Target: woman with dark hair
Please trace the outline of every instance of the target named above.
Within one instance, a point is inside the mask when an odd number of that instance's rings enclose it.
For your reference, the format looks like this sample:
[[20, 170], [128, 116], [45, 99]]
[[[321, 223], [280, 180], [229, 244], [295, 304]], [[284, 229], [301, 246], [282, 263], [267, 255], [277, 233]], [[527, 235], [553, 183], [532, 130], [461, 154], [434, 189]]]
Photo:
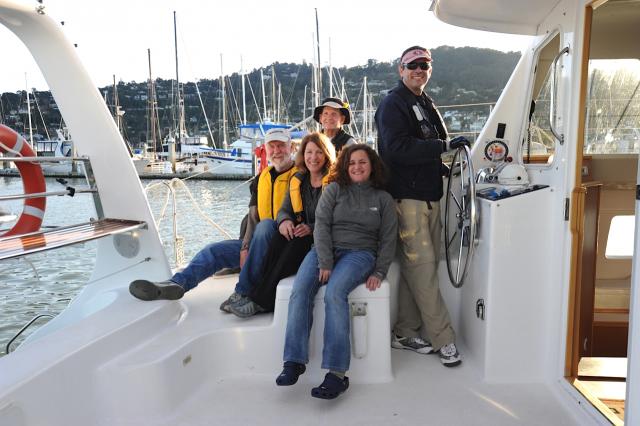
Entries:
[[335, 150], [328, 138], [323, 134], [317, 132], [306, 135], [303, 139], [295, 157], [295, 165], [299, 171], [290, 179], [289, 187], [276, 218], [279, 233], [272, 238], [263, 262], [262, 280], [251, 289], [250, 294], [229, 306], [231, 312], [239, 317], [246, 318], [261, 312], [273, 312], [277, 285], [280, 280], [295, 273], [313, 244], [313, 234], [316, 207], [330, 169], [335, 160]]
[[314, 233], [314, 246], [305, 257], [296, 276], [290, 298], [285, 341], [283, 370], [275, 382], [281, 386], [293, 385], [304, 371], [309, 360], [308, 349], [313, 310], [313, 300], [320, 286], [326, 284], [324, 300], [325, 308], [324, 341], [322, 368], [329, 370], [323, 383], [311, 391], [312, 396], [324, 399], [332, 399], [348, 389], [349, 381], [345, 375], [350, 363], [350, 328], [348, 294], [363, 281], [370, 291], [377, 290], [385, 277], [395, 252], [397, 220], [394, 202], [390, 195], [382, 189], [384, 184], [382, 163], [375, 151], [363, 143], [344, 147], [329, 178], [331, 182], [324, 190], [316, 211], [316, 223]]

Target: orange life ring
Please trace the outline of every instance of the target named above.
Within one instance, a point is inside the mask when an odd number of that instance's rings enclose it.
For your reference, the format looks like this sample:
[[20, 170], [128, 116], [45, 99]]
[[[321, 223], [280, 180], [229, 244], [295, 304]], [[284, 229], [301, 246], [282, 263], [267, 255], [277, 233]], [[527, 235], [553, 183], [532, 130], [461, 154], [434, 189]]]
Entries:
[[[23, 210], [15, 225], [8, 231], [0, 236], [1, 237], [32, 232], [39, 230], [43, 220], [46, 203], [46, 197], [25, 198]], [[42, 193], [46, 191], [46, 185], [42, 169], [39, 163], [29, 162], [15, 162], [23, 182], [24, 194]], [[26, 141], [17, 132], [6, 126], [0, 124], [0, 151], [4, 153], [8, 153], [13, 156], [34, 157], [35, 153]]]

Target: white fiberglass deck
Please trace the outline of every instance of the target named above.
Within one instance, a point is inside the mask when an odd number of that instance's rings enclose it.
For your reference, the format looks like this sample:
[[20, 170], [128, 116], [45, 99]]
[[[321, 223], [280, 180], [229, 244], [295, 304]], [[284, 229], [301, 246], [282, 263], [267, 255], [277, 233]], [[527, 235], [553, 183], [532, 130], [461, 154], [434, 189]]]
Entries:
[[[560, 402], [551, 388], [541, 384], [486, 384], [481, 380], [470, 359], [466, 358], [460, 367], [448, 369], [441, 365], [437, 355], [420, 355], [409, 351], [392, 350], [393, 382], [381, 384], [353, 384], [347, 392], [334, 401], [318, 400], [310, 396], [310, 389], [318, 384], [323, 373], [315, 365], [292, 387], [277, 387], [274, 380], [281, 368], [282, 347], [261, 347], [262, 356], [274, 359], [272, 372], [253, 374], [249, 365], [244, 373], [226, 373], [223, 366], [233, 359], [235, 350], [226, 341], [211, 350], [219, 353], [208, 368], [215, 370], [216, 377], [206, 381], [196, 388], [190, 388], [187, 383], [174, 383], [188, 397], [168, 414], [154, 415], [155, 410], [149, 410], [143, 415], [119, 417], [120, 410], [109, 411], [108, 417], [100, 420], [106, 425], [199, 425], [222, 424], [226, 425], [273, 424], [353, 424], [398, 425], [413, 424], [490, 425], [514, 424], [531, 425], [565, 425], [580, 424]], [[236, 276], [209, 279], [181, 300], [188, 312], [181, 320], [181, 332], [168, 336], [166, 332], [161, 343], [149, 344], [140, 356], [154, 358], [150, 352], [174, 349], [197, 336], [216, 330], [231, 329], [238, 334], [237, 342], [241, 346], [245, 330], [269, 327], [273, 314], [264, 314], [245, 320], [220, 312], [218, 306], [232, 290]], [[128, 357], [126, 364], [144, 362]], [[137, 399], [136, 395], [129, 394], [125, 399]], [[173, 302], [146, 302], [159, 304]]]

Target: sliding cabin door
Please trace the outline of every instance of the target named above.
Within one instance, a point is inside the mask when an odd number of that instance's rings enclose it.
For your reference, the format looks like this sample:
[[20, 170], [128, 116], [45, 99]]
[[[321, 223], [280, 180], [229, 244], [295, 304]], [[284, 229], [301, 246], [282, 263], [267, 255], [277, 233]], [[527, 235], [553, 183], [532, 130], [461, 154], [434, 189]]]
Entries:
[[638, 225], [636, 190], [638, 183], [638, 155], [640, 148], [640, 32], [640, 0], [610, 0], [595, 2], [587, 7], [585, 15], [585, 36], [582, 62], [579, 130], [576, 181], [572, 196], [572, 222], [574, 257], [571, 326], [569, 331], [566, 375], [581, 393], [613, 424], [640, 424], [640, 365], [640, 323], [640, 306], [637, 260], [634, 239]]

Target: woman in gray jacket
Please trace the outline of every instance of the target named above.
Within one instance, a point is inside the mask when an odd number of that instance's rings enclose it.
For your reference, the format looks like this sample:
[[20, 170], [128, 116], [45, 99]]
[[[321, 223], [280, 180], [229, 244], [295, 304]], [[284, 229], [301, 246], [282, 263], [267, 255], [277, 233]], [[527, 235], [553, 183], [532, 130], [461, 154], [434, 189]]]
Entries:
[[323, 383], [312, 390], [312, 396], [324, 399], [332, 399], [348, 389], [349, 381], [345, 374], [350, 364], [350, 321], [347, 297], [352, 290], [363, 282], [370, 291], [376, 291], [385, 277], [395, 252], [397, 220], [394, 202], [390, 195], [383, 190], [383, 164], [374, 150], [363, 144], [356, 144], [344, 148], [329, 179], [331, 183], [324, 190], [317, 207], [314, 234], [314, 246], [302, 262], [295, 279], [289, 303], [288, 317], [285, 341], [283, 370], [276, 380], [279, 386], [293, 385], [306, 368], [314, 298], [320, 286], [326, 283], [324, 338], [322, 368], [329, 370]]

